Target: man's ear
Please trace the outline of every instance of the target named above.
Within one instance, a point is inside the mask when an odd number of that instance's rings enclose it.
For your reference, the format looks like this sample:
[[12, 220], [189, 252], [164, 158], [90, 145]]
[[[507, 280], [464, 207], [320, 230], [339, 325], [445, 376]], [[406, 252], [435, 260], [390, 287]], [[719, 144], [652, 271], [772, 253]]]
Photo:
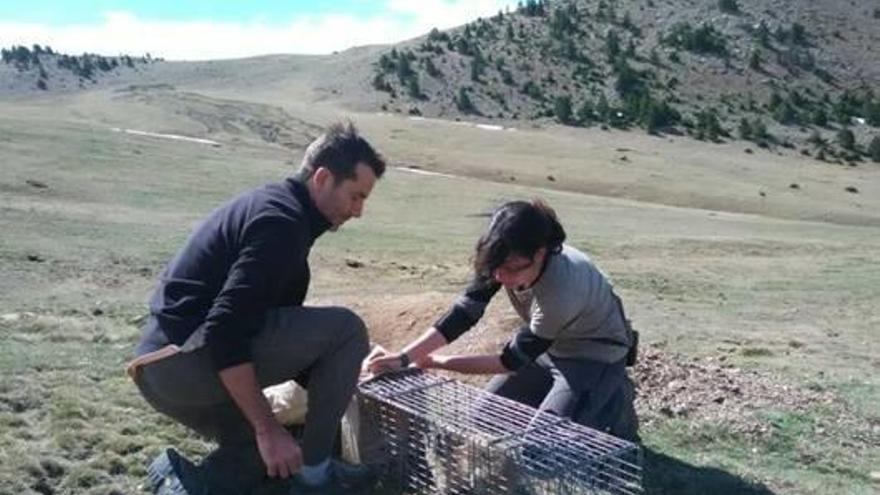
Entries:
[[324, 189], [329, 182], [333, 180], [333, 174], [328, 168], [324, 167], [318, 167], [315, 171], [313, 175], [313, 179], [316, 185], [320, 189]]

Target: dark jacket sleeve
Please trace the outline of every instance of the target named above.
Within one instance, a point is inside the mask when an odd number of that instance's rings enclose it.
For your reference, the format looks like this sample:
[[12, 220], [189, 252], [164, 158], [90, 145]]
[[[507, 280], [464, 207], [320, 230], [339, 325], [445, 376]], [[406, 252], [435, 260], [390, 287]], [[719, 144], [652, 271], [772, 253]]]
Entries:
[[452, 307], [433, 325], [444, 337], [448, 343], [453, 341], [474, 326], [484, 314], [485, 310], [492, 298], [502, 286], [490, 277], [476, 275], [464, 292], [455, 302]]
[[250, 341], [263, 325], [266, 312], [272, 305], [282, 288], [295, 278], [305, 262], [308, 250], [307, 240], [307, 228], [289, 219], [268, 216], [255, 218], [243, 230], [239, 252], [227, 275], [224, 285], [216, 297], [204, 323], [205, 341], [216, 368], [219, 371], [251, 360]]
[[541, 337], [534, 333], [528, 325], [524, 325], [519, 331], [506, 345], [503, 350], [500, 358], [503, 365], [510, 371], [516, 371], [525, 366], [535, 361], [539, 356], [547, 351], [553, 345], [553, 340]]

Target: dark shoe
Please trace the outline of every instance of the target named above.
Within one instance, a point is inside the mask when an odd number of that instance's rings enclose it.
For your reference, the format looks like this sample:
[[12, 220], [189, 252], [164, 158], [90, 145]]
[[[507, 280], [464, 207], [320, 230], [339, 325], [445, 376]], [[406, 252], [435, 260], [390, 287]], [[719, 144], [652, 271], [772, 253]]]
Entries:
[[354, 465], [333, 459], [330, 463], [328, 480], [324, 484], [318, 485], [310, 485], [304, 482], [299, 475], [295, 476], [291, 486], [290, 495], [337, 495], [362, 493], [368, 489], [372, 488], [376, 481], [375, 475], [371, 469], [363, 465]]
[[155, 458], [147, 469], [148, 482], [153, 492], [159, 495], [207, 495], [207, 490], [203, 488], [199, 478], [196, 466], [173, 449], [169, 448]]

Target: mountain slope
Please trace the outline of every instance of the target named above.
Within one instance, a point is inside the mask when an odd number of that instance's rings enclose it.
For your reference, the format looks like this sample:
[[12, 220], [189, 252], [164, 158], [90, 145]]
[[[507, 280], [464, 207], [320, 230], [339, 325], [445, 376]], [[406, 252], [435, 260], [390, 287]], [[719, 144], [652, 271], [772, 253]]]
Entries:
[[567, 125], [603, 124], [624, 128], [639, 126], [653, 132], [686, 132], [700, 139], [717, 140], [732, 136], [750, 139], [763, 146], [801, 144], [806, 152], [855, 161], [868, 154], [868, 142], [880, 124], [880, 96], [872, 90], [880, 83], [880, 55], [870, 49], [880, 41], [880, 9], [875, 2], [764, 0], [751, 2], [674, 0], [661, 2], [628, 0], [606, 1], [563, 0], [540, 2], [530, 1], [516, 11], [476, 21], [448, 32], [433, 31], [427, 36], [391, 48], [375, 62], [372, 86], [388, 96], [384, 108], [417, 115], [515, 120], [551, 119]]

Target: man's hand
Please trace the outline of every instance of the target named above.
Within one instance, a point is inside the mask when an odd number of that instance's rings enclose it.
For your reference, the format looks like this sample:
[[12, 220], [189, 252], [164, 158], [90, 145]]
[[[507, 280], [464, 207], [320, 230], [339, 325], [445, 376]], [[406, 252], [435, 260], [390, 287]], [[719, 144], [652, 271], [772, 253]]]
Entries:
[[256, 432], [256, 439], [260, 455], [267, 469], [267, 476], [274, 477], [288, 478], [300, 470], [302, 463], [302, 455], [300, 447], [290, 434], [279, 424], [276, 423]]
[[402, 369], [403, 361], [401, 354], [396, 353], [394, 354], [377, 356], [369, 360], [367, 364], [367, 368], [371, 373], [376, 374], [401, 370]]
[[218, 375], [225, 387], [252, 427], [255, 434], [259, 452], [266, 467], [268, 476], [286, 478], [299, 471], [302, 463], [302, 455], [299, 447], [293, 438], [276, 420], [257, 380], [253, 364], [248, 362], [221, 370]]

